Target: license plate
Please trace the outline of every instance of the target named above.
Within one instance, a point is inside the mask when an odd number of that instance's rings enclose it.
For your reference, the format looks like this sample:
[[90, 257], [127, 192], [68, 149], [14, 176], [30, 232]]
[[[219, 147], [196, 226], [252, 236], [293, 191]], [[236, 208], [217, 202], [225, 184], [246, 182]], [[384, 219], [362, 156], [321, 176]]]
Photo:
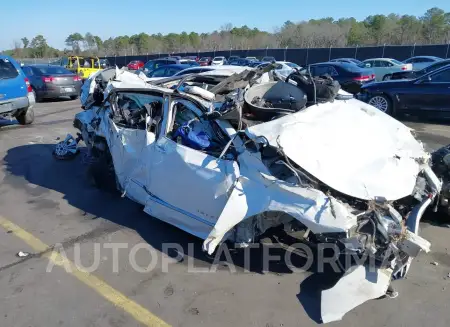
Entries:
[[72, 88], [64, 88], [64, 91], [67, 92], [72, 92], [75, 90]]

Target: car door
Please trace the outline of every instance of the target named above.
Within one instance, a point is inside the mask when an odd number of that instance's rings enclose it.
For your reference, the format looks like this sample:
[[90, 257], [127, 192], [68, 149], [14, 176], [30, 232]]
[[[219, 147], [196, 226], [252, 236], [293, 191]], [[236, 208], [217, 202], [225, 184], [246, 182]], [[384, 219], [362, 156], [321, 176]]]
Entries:
[[[407, 105], [408, 109], [421, 110], [444, 111], [450, 111], [450, 68], [447, 68], [434, 73], [431, 73], [419, 79], [413, 83], [408, 91], [408, 95], [402, 96]], [[400, 97], [400, 101], [402, 101], [402, 97]]]
[[[108, 120], [109, 127], [105, 129], [109, 130], [108, 145], [112, 158], [116, 177], [119, 184], [124, 195], [133, 200], [144, 205], [147, 201], [148, 195], [145, 186], [148, 179], [147, 162], [151, 156], [152, 150], [162, 120], [163, 112], [163, 97], [161, 93], [151, 92], [144, 93], [127, 91], [128, 92], [118, 92], [110, 96], [110, 101], [113, 112], [113, 117]], [[140, 111], [140, 115], [137, 115], [137, 111]]]
[[374, 71], [376, 76], [376, 80], [378, 81], [382, 81], [385, 77], [387, 75], [392, 74], [392, 72], [389, 68], [394, 65], [386, 61], [382, 60], [375, 60], [374, 63]]
[[148, 170], [149, 174], [148, 189], [153, 196], [152, 200], [147, 206], [145, 211], [178, 227], [202, 238], [206, 238], [216, 222], [227, 202], [229, 194], [239, 175], [239, 169], [236, 161], [230, 158], [220, 157], [220, 153], [213, 154], [209, 151], [196, 149], [194, 145], [185, 142], [186, 138], [181, 137], [179, 132], [189, 124], [196, 135], [201, 135], [199, 130], [209, 136], [211, 141], [222, 144], [223, 149], [230, 138], [226, 138], [220, 143], [213, 135], [213, 129], [217, 132], [218, 124], [214, 121], [206, 121], [200, 118], [202, 112], [197, 105], [190, 101], [182, 98], [175, 98], [169, 101], [169, 115], [165, 117], [164, 128], [155, 144], [152, 160], [148, 162]]

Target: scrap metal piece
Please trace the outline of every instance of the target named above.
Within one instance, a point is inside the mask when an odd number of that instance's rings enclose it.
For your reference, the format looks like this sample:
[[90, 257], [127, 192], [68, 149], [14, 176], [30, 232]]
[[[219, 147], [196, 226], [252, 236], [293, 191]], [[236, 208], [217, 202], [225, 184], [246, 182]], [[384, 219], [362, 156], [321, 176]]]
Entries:
[[392, 269], [379, 269], [362, 266], [357, 266], [349, 270], [345, 274], [337, 283], [333, 288], [322, 291], [321, 300], [321, 314], [323, 323], [341, 320], [346, 313], [369, 300], [378, 298], [386, 294], [390, 285]]

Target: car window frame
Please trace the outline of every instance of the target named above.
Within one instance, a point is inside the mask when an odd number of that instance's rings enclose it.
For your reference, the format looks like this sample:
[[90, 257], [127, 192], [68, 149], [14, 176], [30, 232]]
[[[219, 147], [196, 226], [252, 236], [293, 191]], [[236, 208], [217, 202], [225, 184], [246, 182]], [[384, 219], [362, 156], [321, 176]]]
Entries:
[[[428, 78], [429, 78], [429, 84], [450, 84], [450, 71], [450, 67], [448, 68], [438, 72], [432, 73], [430, 74]], [[436, 81], [432, 78], [437, 75], [444, 74], [442, 73], [446, 73], [449, 74], [449, 80], [447, 81]]]
[[[158, 67], [153, 70], [150, 78], [154, 78], [165, 77], [166, 68], [164, 64], [163, 66]], [[160, 70], [163, 71], [163, 76], [154, 76], [154, 73]]]
[[14, 76], [7, 77], [2, 79], [2, 80], [6, 81], [10, 80], [15, 79], [20, 76], [20, 72], [18, 70], [16, 66], [12, 61], [7, 58], [0, 58], [0, 62], [1, 61], [5, 63], [5, 65], [12, 66], [8, 68], [11, 69], [11, 67], [13, 72], [14, 70]]

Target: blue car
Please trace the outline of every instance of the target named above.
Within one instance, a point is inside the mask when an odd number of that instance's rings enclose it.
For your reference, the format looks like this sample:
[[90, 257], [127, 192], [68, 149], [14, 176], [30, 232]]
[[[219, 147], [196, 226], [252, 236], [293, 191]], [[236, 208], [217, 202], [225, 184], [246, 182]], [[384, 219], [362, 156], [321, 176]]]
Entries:
[[20, 124], [24, 125], [33, 123], [34, 117], [33, 107], [35, 103], [35, 98], [30, 84], [28, 79], [23, 72], [19, 64], [11, 57], [4, 55], [0, 55], [0, 116], [4, 117], [8, 116], [12, 116], [16, 118]]
[[146, 74], [146, 76], [150, 78], [163, 77], [170, 77], [181, 71], [192, 67], [191, 65], [185, 64], [171, 64], [163, 66], [162, 66], [155, 69]]
[[413, 68], [413, 71], [417, 71], [425, 68], [433, 64], [443, 60], [443, 59], [438, 57], [432, 56], [417, 56], [408, 59], [404, 61], [403, 62], [407, 64], [412, 64]]

